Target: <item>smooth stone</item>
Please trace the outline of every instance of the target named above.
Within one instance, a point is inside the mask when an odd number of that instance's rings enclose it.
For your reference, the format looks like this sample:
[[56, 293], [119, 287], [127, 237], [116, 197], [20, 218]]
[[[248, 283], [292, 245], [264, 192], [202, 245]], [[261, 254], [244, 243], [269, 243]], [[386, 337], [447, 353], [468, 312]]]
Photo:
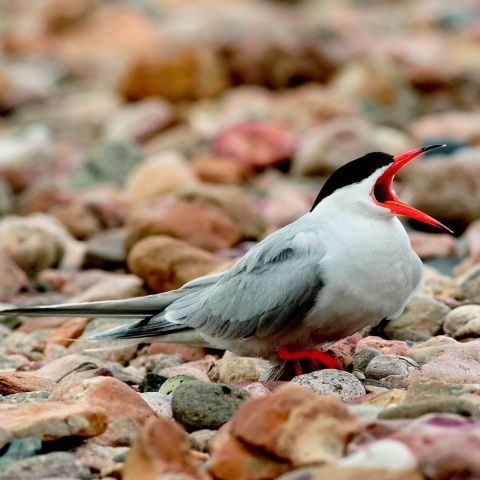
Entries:
[[476, 264], [471, 268], [459, 278], [457, 280], [457, 285], [455, 293], [455, 298], [462, 301], [471, 300], [473, 304], [475, 300], [478, 301], [480, 297], [480, 265]]
[[480, 335], [480, 305], [462, 305], [451, 311], [445, 318], [443, 325], [444, 332], [454, 338], [479, 337]]
[[335, 395], [343, 401], [348, 402], [366, 395], [365, 389], [361, 382], [351, 374], [347, 372], [333, 369], [310, 372], [309, 373], [294, 377], [292, 382], [315, 392], [325, 395]]
[[210, 441], [217, 432], [216, 430], [202, 429], [204, 430], [198, 430], [190, 433], [189, 436], [191, 444], [191, 449], [201, 452], [207, 452], [208, 448], [208, 445]]
[[408, 349], [408, 345], [405, 341], [397, 340], [389, 340], [376, 336], [368, 336], [361, 339], [356, 345], [355, 352], [358, 352], [366, 348], [372, 348], [377, 350], [384, 354], [389, 355], [404, 355]]
[[427, 296], [416, 296], [408, 304], [405, 310], [399, 318], [390, 321], [385, 328], [385, 332], [390, 339], [401, 340], [423, 341], [437, 334], [441, 329], [445, 316], [449, 313], [450, 309], [445, 305]]
[[366, 405], [378, 407], [382, 409], [386, 409], [392, 407], [397, 406], [405, 400], [407, 393], [404, 389], [391, 389], [385, 391], [374, 394], [368, 397], [363, 401], [362, 405]]
[[154, 373], [147, 373], [140, 383], [139, 388], [140, 392], [158, 392], [160, 388], [167, 379], [168, 378]]
[[416, 418], [429, 413], [444, 413], [455, 414], [467, 417], [476, 417], [480, 418], [480, 409], [472, 403], [462, 399], [452, 398], [447, 399], [435, 400], [425, 400], [413, 402], [389, 408], [380, 413], [378, 419]]
[[450, 351], [453, 351], [462, 348], [462, 344], [452, 338], [445, 336], [436, 336], [424, 342], [418, 343], [412, 347], [407, 351], [406, 355], [420, 364], [424, 364], [432, 359]]
[[377, 356], [381, 354], [381, 352], [373, 348], [365, 348], [356, 352], [353, 356], [353, 370], [356, 371], [364, 372], [366, 368], [372, 359]]
[[219, 381], [222, 383], [226, 383], [233, 384], [241, 382], [256, 382], [260, 377], [269, 367], [269, 362], [261, 359], [248, 357], [241, 357], [227, 351], [218, 362], [219, 376]]
[[363, 469], [376, 468], [395, 471], [411, 470], [417, 468], [417, 461], [410, 449], [401, 442], [395, 440], [386, 439], [380, 440], [359, 448], [352, 453], [343, 458], [337, 465], [341, 468], [352, 468]]
[[167, 395], [171, 395], [178, 387], [184, 383], [198, 380], [198, 378], [191, 375], [176, 375], [178, 376], [173, 376], [167, 379], [161, 386], [158, 392]]
[[27, 438], [14, 439], [11, 441], [6, 452], [0, 457], [0, 470], [12, 463], [27, 458], [31, 457], [41, 450], [42, 446], [42, 441], [37, 437], [25, 437]]
[[250, 398], [250, 394], [244, 390], [231, 386], [223, 384], [216, 384], [198, 381], [183, 383], [174, 390], [172, 398], [172, 409], [175, 420], [182, 423], [189, 431], [205, 429], [218, 429], [232, 417], [242, 402]]
[[364, 372], [367, 378], [370, 378], [380, 380], [390, 376], [397, 376], [406, 375], [417, 368], [418, 368], [418, 364], [413, 360], [407, 357], [399, 357], [391, 355], [378, 355], [371, 360]]
[[33, 391], [31, 392], [23, 392], [4, 396], [0, 396], [0, 404], [17, 404], [36, 403], [43, 402], [47, 401], [51, 393], [50, 391]]
[[145, 392], [141, 394], [141, 395], [144, 400], [152, 409], [158, 417], [167, 418], [173, 418], [171, 403], [171, 398], [164, 394], [154, 391], [156, 392]]
[[67, 478], [81, 480], [89, 480], [93, 478], [89, 468], [75, 458], [74, 454], [65, 452], [54, 452], [17, 461], [7, 466], [2, 472], [0, 478], [3, 480], [15, 480], [19, 479], [26, 480], [33, 480], [53, 478]]

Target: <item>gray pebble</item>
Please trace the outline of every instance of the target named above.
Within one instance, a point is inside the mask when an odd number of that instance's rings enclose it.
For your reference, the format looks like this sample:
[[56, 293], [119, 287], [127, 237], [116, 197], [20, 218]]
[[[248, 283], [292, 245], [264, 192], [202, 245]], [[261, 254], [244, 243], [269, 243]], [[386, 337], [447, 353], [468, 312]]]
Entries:
[[384, 379], [385, 377], [406, 375], [417, 368], [418, 368], [418, 364], [413, 360], [407, 357], [402, 357], [391, 355], [379, 355], [372, 359], [365, 370], [365, 374], [367, 378], [378, 380]]
[[364, 372], [366, 368], [372, 359], [376, 356], [380, 355], [382, 353], [376, 349], [370, 348], [366, 348], [356, 352], [353, 356], [353, 370], [356, 371]]
[[217, 384], [199, 381], [192, 381], [184, 383], [177, 387], [173, 393], [172, 400], [172, 407], [174, 418], [185, 426], [188, 430], [192, 431], [204, 429], [211, 429], [215, 430], [219, 428], [231, 418], [241, 403], [250, 398], [250, 394], [244, 390], [224, 384]]
[[326, 395], [333, 394], [339, 397], [342, 401], [347, 402], [363, 396], [366, 394], [365, 388], [359, 380], [350, 373], [333, 369], [310, 372], [296, 377], [291, 381], [318, 393]]

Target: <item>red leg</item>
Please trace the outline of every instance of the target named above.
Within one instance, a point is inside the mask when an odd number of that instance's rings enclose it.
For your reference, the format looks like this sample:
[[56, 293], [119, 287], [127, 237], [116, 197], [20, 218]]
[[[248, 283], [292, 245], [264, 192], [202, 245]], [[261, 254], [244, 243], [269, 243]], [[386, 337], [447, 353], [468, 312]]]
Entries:
[[[302, 351], [290, 351], [285, 347], [281, 347], [277, 352], [278, 357], [283, 360], [294, 360], [307, 359], [313, 362], [313, 363], [325, 366], [327, 368], [332, 368], [336, 369], [343, 370], [343, 368], [338, 359], [329, 354], [325, 352], [313, 349], [306, 350]], [[297, 367], [295, 367], [296, 373], [297, 371]]]

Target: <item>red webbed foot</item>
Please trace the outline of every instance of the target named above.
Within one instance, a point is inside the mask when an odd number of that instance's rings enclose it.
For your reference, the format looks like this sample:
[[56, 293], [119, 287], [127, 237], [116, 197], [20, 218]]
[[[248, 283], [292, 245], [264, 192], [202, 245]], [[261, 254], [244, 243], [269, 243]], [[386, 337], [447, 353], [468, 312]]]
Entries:
[[281, 347], [277, 352], [278, 357], [282, 360], [287, 361], [293, 361], [294, 363], [295, 375], [302, 375], [302, 367], [299, 360], [307, 360], [317, 369], [325, 368], [343, 370], [343, 367], [337, 358], [325, 352], [313, 349], [301, 351], [290, 351], [285, 347]]

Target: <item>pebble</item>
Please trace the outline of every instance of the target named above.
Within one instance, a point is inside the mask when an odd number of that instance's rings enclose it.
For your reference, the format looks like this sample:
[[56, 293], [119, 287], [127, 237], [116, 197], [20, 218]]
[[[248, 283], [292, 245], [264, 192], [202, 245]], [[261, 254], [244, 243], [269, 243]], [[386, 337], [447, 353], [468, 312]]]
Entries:
[[178, 376], [173, 376], [167, 379], [161, 386], [158, 391], [162, 394], [167, 395], [171, 395], [178, 387], [184, 383], [193, 381], [198, 380], [198, 378], [190, 375], [176, 375]]
[[390, 376], [398, 376], [407, 375], [418, 367], [418, 364], [410, 358], [406, 357], [398, 357], [391, 355], [377, 355], [370, 361], [364, 372], [367, 378], [371, 378], [376, 380], [380, 380]]
[[198, 430], [190, 433], [189, 436], [191, 444], [191, 448], [200, 452], [207, 452], [208, 448], [208, 445], [210, 441], [217, 432], [214, 430], [203, 429], [205, 430]]
[[10, 432], [13, 437], [37, 437], [43, 440], [53, 440], [65, 437], [76, 436], [89, 437], [98, 435], [104, 432], [107, 426], [106, 410], [97, 406], [89, 406], [64, 402], [50, 402], [34, 403], [18, 405], [12, 404], [6, 404], [0, 405], [0, 423], [4, 429]]
[[296, 377], [291, 381], [315, 392], [325, 395], [334, 395], [345, 402], [349, 402], [365, 395], [365, 389], [361, 382], [350, 373], [338, 370], [330, 369], [304, 374]]
[[480, 305], [463, 305], [452, 310], [445, 318], [443, 325], [443, 329], [445, 333], [456, 339], [467, 338], [476, 338], [480, 336]]
[[178, 288], [188, 281], [216, 270], [227, 264], [225, 260], [180, 240], [165, 236], [153, 235], [142, 240], [135, 244], [128, 256], [128, 265], [130, 270], [145, 281], [150, 288], [157, 293]]
[[269, 363], [263, 359], [244, 357], [240, 357], [232, 353], [227, 351], [218, 362], [219, 376], [219, 381], [223, 383], [228, 383], [233, 384], [241, 382], [256, 382], [260, 377], [269, 367]]
[[399, 318], [390, 321], [385, 328], [385, 332], [389, 338], [397, 340], [405, 340], [422, 341], [432, 337], [440, 332], [445, 318], [450, 310], [447, 306], [425, 295], [415, 297], [409, 302], [405, 310]]
[[408, 356], [420, 364], [423, 364], [432, 359], [449, 351], [453, 351], [457, 349], [462, 348], [462, 344], [452, 338], [443, 335], [432, 337], [432, 338], [424, 342], [417, 343], [408, 350], [406, 354]]
[[358, 372], [364, 372], [366, 368], [372, 359], [377, 356], [382, 354], [380, 351], [373, 348], [365, 348], [358, 351], [353, 355], [353, 370]]
[[1, 476], [2, 480], [15, 480], [19, 479], [26, 480], [32, 480], [54, 478], [59, 478], [83, 480], [89, 480], [93, 478], [89, 468], [85, 465], [76, 459], [74, 454], [66, 452], [53, 452], [17, 461], [7, 466], [2, 472]]
[[218, 429], [231, 418], [241, 403], [248, 399], [250, 396], [249, 392], [224, 384], [218, 384], [196, 381], [183, 383], [174, 390], [172, 397], [172, 407], [174, 418], [183, 425], [190, 431], [205, 429]]
[[408, 345], [405, 341], [397, 340], [389, 340], [376, 336], [367, 336], [360, 340], [356, 345], [355, 352], [358, 352], [366, 348], [372, 348], [377, 350], [384, 354], [389, 355], [404, 355], [408, 349]]
[[156, 414], [138, 393], [119, 380], [109, 377], [95, 377], [75, 382], [69, 382], [59, 385], [50, 398], [53, 401], [75, 401], [90, 407], [104, 407], [108, 417], [108, 426], [105, 432], [96, 438], [97, 442], [104, 445], [117, 446], [128, 446], [132, 444], [146, 420]]
[[159, 392], [142, 392], [141, 396], [145, 402], [149, 405], [158, 417], [173, 419], [173, 414], [171, 405], [171, 401], [170, 396]]

